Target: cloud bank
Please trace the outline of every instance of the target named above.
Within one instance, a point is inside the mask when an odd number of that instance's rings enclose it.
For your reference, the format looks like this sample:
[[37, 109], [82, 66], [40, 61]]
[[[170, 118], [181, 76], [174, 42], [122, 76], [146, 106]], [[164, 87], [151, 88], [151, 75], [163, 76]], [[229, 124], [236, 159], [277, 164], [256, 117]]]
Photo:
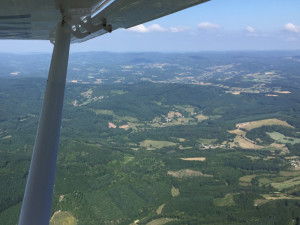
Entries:
[[154, 24], [147, 26], [143, 25], [145, 24], [141, 24], [127, 29], [134, 32], [142, 33], [153, 32], [172, 32], [174, 33], [186, 31], [190, 29], [189, 27], [179, 26], [175, 27], [165, 28], [158, 24]]
[[298, 33], [300, 33], [300, 26], [295, 25], [292, 23], [287, 23], [284, 27], [285, 30], [288, 31]]
[[[135, 26], [128, 29], [130, 31], [141, 33], [158, 32], [171, 32], [175, 33], [182, 32], [190, 30], [192, 30], [192, 28], [184, 26], [179, 26], [167, 28], [165, 28], [158, 24], [154, 24], [147, 26], [143, 25], [145, 24], [141, 24], [136, 26]], [[216, 30], [220, 29], [220, 26], [218, 24], [214, 24], [209, 22], [203, 22], [197, 25], [198, 29], [203, 30]]]
[[158, 24], [154, 24], [149, 26], [146, 26], [142, 24], [129, 28], [130, 31], [138, 32], [140, 33], [153, 32], [157, 31], [159, 32], [166, 31], [168, 30], [164, 28]]
[[220, 28], [221, 27], [217, 24], [215, 24], [208, 22], [203, 22], [199, 24], [198, 23], [198, 28], [202, 30], [216, 30]]

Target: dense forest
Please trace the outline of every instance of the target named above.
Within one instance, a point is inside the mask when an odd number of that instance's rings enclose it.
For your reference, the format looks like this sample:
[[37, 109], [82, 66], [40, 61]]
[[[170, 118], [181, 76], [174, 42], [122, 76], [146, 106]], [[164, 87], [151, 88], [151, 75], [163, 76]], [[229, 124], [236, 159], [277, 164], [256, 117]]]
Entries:
[[[228, 80], [215, 80], [213, 84], [142, 82], [107, 84], [67, 82], [52, 210], [51, 224], [76, 224], [80, 225], [97, 224], [231, 224], [279, 224], [300, 225], [300, 90], [295, 84], [299, 81], [295, 74], [294, 81], [289, 85], [284, 76], [280, 77], [283, 86], [279, 86], [277, 78], [266, 82], [263, 89], [250, 90], [243, 84], [249, 81], [233, 78], [232, 83]], [[13, 225], [17, 224], [31, 157], [46, 82], [45, 78], [0, 78], [0, 224]], [[200, 57], [187, 56], [193, 60], [205, 60]], [[251, 54], [245, 59], [249, 63], [253, 60]], [[237, 92], [236, 83], [241, 83]], [[146, 63], [141, 57], [139, 62]]]

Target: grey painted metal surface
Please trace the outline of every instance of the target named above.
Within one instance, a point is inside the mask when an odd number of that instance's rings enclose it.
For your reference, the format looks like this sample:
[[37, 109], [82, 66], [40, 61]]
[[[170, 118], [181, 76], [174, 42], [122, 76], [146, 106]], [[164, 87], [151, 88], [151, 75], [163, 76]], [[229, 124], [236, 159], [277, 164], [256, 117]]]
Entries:
[[70, 31], [63, 24], [58, 24], [56, 32], [56, 38], [49, 72], [47, 84], [40, 121], [35, 143], [27, 182], [19, 221], [19, 225], [48, 225], [50, 217], [56, 164], [58, 146], [59, 142], [60, 130], [64, 95], [69, 52], [70, 42]]
[[[87, 35], [82, 38], [81, 35], [71, 35], [71, 43], [81, 42], [105, 34], [109, 30], [103, 29], [98, 25], [102, 23], [103, 19], [115, 30], [121, 28], [127, 28], [150, 21], [181, 10], [195, 5], [203, 3], [210, 0], [104, 0], [43, 0], [0, 0], [0, 39], [34, 39], [49, 40], [53, 41], [55, 37], [55, 27], [57, 23], [61, 21], [61, 12], [70, 27], [80, 25], [83, 17], [92, 17], [91, 25], [100, 27], [98, 30]], [[82, 34], [87, 31], [82, 27]]]

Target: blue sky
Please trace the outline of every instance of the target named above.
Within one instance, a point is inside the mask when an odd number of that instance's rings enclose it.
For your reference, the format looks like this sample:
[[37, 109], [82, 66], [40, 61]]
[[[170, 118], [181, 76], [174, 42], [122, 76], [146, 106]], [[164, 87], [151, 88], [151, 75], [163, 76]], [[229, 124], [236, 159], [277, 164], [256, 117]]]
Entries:
[[[138, 26], [128, 30], [120, 29], [111, 33], [80, 44], [73, 44], [71, 47], [71, 52], [91, 51], [113, 51], [115, 52], [136, 51], [185, 52], [189, 51], [228, 50], [300, 50], [300, 0], [211, 0], [211, 1], [179, 12]], [[52, 52], [52, 45], [47, 41], [0, 41], [0, 52], [12, 52], [16, 53], [33, 52]]]

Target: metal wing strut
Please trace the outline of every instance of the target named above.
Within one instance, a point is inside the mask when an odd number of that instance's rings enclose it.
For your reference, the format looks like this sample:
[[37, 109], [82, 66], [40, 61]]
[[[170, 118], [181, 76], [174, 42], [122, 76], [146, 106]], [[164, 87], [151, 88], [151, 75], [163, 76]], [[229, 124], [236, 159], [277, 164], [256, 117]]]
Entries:
[[57, 154], [60, 133], [61, 119], [64, 95], [70, 43], [70, 31], [63, 22], [57, 26], [54, 46], [47, 84], [40, 121], [38, 129], [31, 163], [20, 216], [19, 221], [19, 225], [40, 225], [49, 224], [55, 174]]

